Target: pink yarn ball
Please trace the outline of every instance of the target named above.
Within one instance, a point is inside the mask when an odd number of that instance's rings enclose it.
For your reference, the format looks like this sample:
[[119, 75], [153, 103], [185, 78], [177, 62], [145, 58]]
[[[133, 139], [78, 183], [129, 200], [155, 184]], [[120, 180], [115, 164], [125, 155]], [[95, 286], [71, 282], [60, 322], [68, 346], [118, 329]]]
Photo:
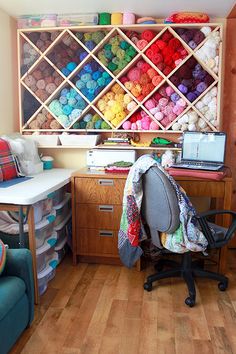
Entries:
[[137, 130], [137, 124], [136, 123], [132, 123], [131, 126], [131, 130]]
[[131, 128], [131, 122], [129, 121], [127, 121], [122, 124], [122, 128], [125, 130], [130, 130]]
[[177, 116], [176, 117], [176, 113], [175, 115], [173, 112], [169, 114], [168, 117], [168, 118], [170, 121], [171, 122], [175, 120]]
[[159, 126], [156, 122], [152, 121], [150, 124], [150, 125], [149, 129], [152, 130], [159, 130], [160, 127]]
[[141, 122], [141, 128], [144, 130], [149, 130], [150, 124], [149, 120], [146, 120], [142, 119]]
[[150, 108], [150, 113], [154, 115], [158, 112], [160, 112], [160, 108], [159, 105], [155, 107], [151, 109]]
[[136, 125], [137, 125], [137, 129], [140, 130], [142, 129], [141, 120], [137, 120]]
[[141, 113], [141, 117], [144, 119], [148, 119], [149, 120], [150, 119], [146, 112], [142, 110], [140, 113]]
[[166, 89], [166, 93], [169, 98], [173, 92], [174, 93], [175, 92], [173, 88], [171, 86], [167, 86]]
[[136, 42], [136, 46], [137, 46], [139, 50], [142, 50], [147, 46], [148, 42], [146, 40], [142, 39], [140, 40], [138, 40], [137, 44]]
[[131, 81], [139, 81], [142, 73], [140, 68], [136, 67], [135, 67], [131, 69], [130, 69], [128, 73], [127, 74], [128, 79]]
[[172, 106], [166, 105], [168, 106], [164, 107], [163, 113], [165, 114], [163, 115], [167, 115], [166, 116], [174, 112], [173, 111], [174, 108], [170, 107]]
[[127, 77], [125, 76], [119, 79], [122, 84], [125, 84], [125, 82], [129, 81]]
[[156, 105], [155, 101], [152, 99], [148, 99], [150, 100], [147, 100], [144, 104], [145, 107], [149, 110], [153, 109]]
[[136, 67], [140, 68], [141, 70], [144, 63], [145, 65], [145, 61], [144, 60], [140, 60], [136, 63]]
[[185, 107], [186, 105], [186, 101], [185, 103], [184, 99], [180, 98], [176, 103], [178, 105], [182, 107]]
[[176, 67], [181, 64], [182, 60], [183, 59], [179, 59], [174, 62], [174, 63]]
[[178, 105], [176, 105], [173, 109], [173, 114], [174, 112], [177, 116], [180, 115], [183, 111], [184, 109], [185, 108]]
[[158, 119], [156, 120], [160, 121], [164, 118], [164, 114], [162, 112], [158, 112], [154, 115], [155, 119]]
[[166, 91], [165, 87], [161, 87], [158, 91], [162, 96], [167, 98], [168, 97]]
[[37, 81], [36, 86], [39, 88], [37, 89], [41, 89], [44, 90], [46, 86], [45, 81], [42, 79], [41, 79]]
[[166, 98], [161, 98], [159, 101], [159, 102], [160, 107], [164, 107], [167, 106], [168, 102], [168, 99]]
[[165, 118], [161, 120], [161, 124], [165, 127], [169, 125], [170, 123], [168, 117], [165, 117]]

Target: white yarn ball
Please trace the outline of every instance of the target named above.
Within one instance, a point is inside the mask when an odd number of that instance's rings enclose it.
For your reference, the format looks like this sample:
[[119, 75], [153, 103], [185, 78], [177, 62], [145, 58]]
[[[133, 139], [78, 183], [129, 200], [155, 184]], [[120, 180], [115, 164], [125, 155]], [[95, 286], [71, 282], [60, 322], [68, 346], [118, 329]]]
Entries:
[[201, 100], [197, 102], [195, 106], [196, 106], [197, 109], [201, 110], [202, 109], [204, 105], [203, 104], [203, 100]]
[[211, 101], [212, 97], [210, 95], [206, 95], [202, 98], [202, 102], [204, 105], [208, 105]]
[[216, 97], [217, 95], [217, 87], [213, 87], [210, 91], [210, 93], [212, 97]]
[[177, 131], [179, 131], [181, 128], [181, 124], [180, 124], [177, 122], [175, 122], [172, 126], [172, 130]]
[[196, 125], [192, 123], [188, 125], [188, 130], [191, 131], [196, 131], [197, 129]]
[[181, 131], [185, 131], [188, 130], [188, 124], [183, 124], [181, 127]]
[[201, 130], [207, 126], [207, 123], [201, 118], [199, 118], [198, 123], [198, 125]]
[[212, 27], [206, 26], [203, 27], [199, 30], [206, 36], [208, 36], [211, 32], [212, 31], [211, 28]]

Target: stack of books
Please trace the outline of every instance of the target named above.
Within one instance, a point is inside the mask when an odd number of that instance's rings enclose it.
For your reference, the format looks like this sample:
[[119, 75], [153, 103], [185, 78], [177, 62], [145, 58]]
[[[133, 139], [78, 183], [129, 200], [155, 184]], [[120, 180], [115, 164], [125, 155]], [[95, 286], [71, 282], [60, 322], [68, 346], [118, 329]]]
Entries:
[[115, 137], [110, 137], [112, 138], [108, 138], [102, 142], [104, 143], [102, 144], [109, 146], [130, 146], [130, 140], [129, 138]]

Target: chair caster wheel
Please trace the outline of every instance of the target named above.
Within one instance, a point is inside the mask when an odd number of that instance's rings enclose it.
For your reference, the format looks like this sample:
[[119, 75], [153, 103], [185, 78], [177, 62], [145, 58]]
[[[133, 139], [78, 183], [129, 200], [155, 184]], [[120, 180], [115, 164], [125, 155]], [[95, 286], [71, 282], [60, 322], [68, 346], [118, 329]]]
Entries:
[[185, 304], [189, 306], [189, 307], [193, 307], [195, 304], [195, 299], [191, 298], [192, 297], [187, 297], [185, 300]]
[[221, 291], [225, 291], [227, 289], [228, 285], [228, 281], [224, 282], [222, 282], [218, 283], [218, 289]]
[[143, 286], [145, 290], [149, 292], [152, 291], [152, 284], [147, 282], [146, 283], [145, 282]]

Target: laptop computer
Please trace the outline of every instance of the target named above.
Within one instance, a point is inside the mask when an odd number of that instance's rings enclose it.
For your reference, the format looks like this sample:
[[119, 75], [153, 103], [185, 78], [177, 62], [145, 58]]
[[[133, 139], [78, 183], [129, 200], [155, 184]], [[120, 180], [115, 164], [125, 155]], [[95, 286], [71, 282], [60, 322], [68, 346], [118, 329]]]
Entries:
[[171, 167], [178, 168], [194, 169], [201, 170], [218, 171], [223, 168], [224, 164], [225, 152], [226, 138], [226, 134], [222, 132], [184, 132], [183, 135], [181, 162], [172, 165]]

